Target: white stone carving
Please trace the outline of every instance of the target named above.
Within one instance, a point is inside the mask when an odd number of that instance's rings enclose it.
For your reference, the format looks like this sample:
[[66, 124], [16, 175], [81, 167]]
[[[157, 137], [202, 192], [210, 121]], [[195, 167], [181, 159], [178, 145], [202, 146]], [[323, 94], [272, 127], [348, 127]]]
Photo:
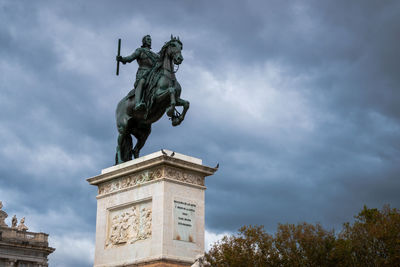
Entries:
[[183, 172], [183, 171], [177, 168], [170, 167], [166, 167], [165, 170], [165, 174], [167, 178], [169, 178], [188, 183], [204, 186], [204, 177], [200, 177], [202, 176], [187, 171]]
[[5, 223], [5, 219], [9, 216], [8, 215], [5, 211], [2, 210], [3, 206], [2, 202], [0, 200], [0, 227], [7, 227], [9, 226]]
[[17, 225], [18, 221], [16, 216], [15, 214], [12, 218], [12, 226], [10, 227], [14, 228], [17, 228]]
[[19, 231], [27, 231], [28, 229], [28, 227], [24, 224], [25, 222], [25, 217], [23, 217], [20, 221], [20, 222], [17, 228]]
[[110, 193], [123, 189], [130, 187], [150, 181], [154, 180], [155, 179], [160, 179], [162, 176], [162, 168], [155, 168], [157, 169], [143, 171], [141, 172], [130, 175], [129, 176], [114, 180], [113, 182], [110, 182], [102, 184], [98, 187], [98, 191], [99, 195], [101, 195]]
[[204, 255], [200, 254], [198, 256], [197, 254], [195, 261], [193, 265], [190, 266], [192, 267], [203, 267], [210, 266], [209, 262], [207, 262]]
[[183, 171], [177, 168], [171, 167], [159, 167], [153, 169], [140, 172], [122, 178], [116, 179], [111, 182], [107, 182], [99, 185], [98, 190], [99, 195], [102, 195], [115, 192], [117, 191], [150, 181], [163, 178], [163, 177], [197, 185], [204, 186], [204, 177], [194, 173], [186, 171]]
[[109, 216], [111, 218], [109, 227], [108, 236], [106, 243], [106, 248], [123, 245], [131, 243], [131, 244], [139, 240], [143, 240], [151, 237], [152, 232], [151, 228], [152, 222], [152, 210], [149, 204], [135, 205], [131, 206], [127, 208], [110, 212]]

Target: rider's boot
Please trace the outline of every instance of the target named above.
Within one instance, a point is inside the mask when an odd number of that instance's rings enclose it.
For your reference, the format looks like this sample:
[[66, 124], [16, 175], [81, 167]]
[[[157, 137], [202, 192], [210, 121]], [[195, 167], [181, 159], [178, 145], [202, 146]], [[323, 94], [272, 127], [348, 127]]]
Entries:
[[141, 93], [142, 89], [141, 86], [139, 86], [134, 90], [136, 90], [135, 95], [135, 104], [136, 102], [134, 110], [138, 111], [141, 110], [145, 110], [146, 106], [142, 100], [141, 99]]

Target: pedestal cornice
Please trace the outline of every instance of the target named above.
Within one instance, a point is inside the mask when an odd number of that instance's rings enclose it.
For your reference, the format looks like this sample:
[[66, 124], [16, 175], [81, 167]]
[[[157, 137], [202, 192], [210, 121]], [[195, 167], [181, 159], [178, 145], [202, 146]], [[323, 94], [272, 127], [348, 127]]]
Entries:
[[100, 175], [86, 179], [92, 185], [98, 185], [105, 182], [121, 177], [140, 172], [141, 171], [164, 165], [173, 167], [186, 169], [196, 173], [204, 177], [212, 175], [218, 169], [191, 162], [165, 155], [156, 155], [159, 153], [155, 153], [155, 157], [145, 161], [140, 161], [137, 163], [133, 160], [129, 162], [126, 162], [124, 167], [115, 166], [110, 168], [104, 169]]

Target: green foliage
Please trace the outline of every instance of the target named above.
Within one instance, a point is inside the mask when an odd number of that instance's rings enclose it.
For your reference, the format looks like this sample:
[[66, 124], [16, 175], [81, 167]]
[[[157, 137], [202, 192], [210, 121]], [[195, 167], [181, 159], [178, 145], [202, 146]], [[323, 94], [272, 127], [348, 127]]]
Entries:
[[368, 209], [365, 205], [363, 209], [356, 217], [354, 224], [344, 223], [342, 231], [337, 236], [333, 230], [327, 231], [319, 224], [314, 225], [306, 223], [296, 225], [292, 224], [279, 224], [274, 236], [267, 233], [262, 226], [243, 226], [236, 235], [226, 236], [220, 241], [214, 244], [205, 257], [212, 267], [231, 267], [292, 266], [393, 266], [400, 266], [400, 212], [396, 209], [392, 209], [388, 206], [384, 206], [382, 210]]
[[211, 266], [222, 266], [226, 267], [235, 266], [252, 267], [263, 266], [270, 261], [269, 256], [272, 250], [272, 237], [264, 231], [262, 226], [245, 226], [239, 229], [238, 235], [234, 236], [224, 236], [221, 241], [217, 242], [206, 255], [206, 259], [210, 262]]
[[368, 209], [365, 205], [363, 209], [355, 218], [356, 220], [353, 225], [346, 223], [338, 238], [343, 244], [347, 242], [345, 248], [341, 247], [338, 249], [343, 249], [342, 253], [347, 255], [347, 263], [356, 266], [400, 266], [400, 212], [396, 209], [392, 209], [388, 206], [384, 206], [382, 211], [375, 209]]

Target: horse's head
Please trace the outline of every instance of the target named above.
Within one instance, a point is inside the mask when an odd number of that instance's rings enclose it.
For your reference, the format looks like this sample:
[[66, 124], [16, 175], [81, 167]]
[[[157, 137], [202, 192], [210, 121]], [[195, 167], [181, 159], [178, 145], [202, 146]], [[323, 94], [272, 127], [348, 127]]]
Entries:
[[166, 56], [173, 61], [174, 64], [179, 65], [183, 62], [183, 57], [181, 53], [183, 46], [182, 42], [179, 39], [179, 37], [173, 37], [171, 34], [171, 40], [165, 43], [163, 47], [160, 52], [161, 56], [162, 57]]

